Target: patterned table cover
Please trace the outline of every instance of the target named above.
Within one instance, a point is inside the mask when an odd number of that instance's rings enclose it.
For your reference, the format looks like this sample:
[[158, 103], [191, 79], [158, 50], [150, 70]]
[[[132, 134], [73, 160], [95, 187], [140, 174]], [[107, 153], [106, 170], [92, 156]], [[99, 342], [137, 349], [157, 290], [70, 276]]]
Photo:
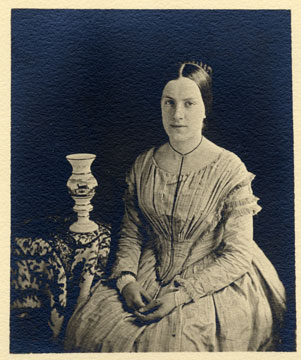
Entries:
[[98, 281], [102, 281], [107, 264], [111, 241], [111, 230], [109, 225], [98, 222], [99, 228], [96, 232], [80, 234], [67, 231], [59, 232], [46, 238], [36, 237], [17, 237], [13, 239], [12, 247], [11, 282], [11, 315], [20, 319], [25, 318], [32, 309], [44, 309], [48, 307], [49, 313], [48, 324], [51, 329], [54, 341], [59, 337], [64, 319], [72, 314], [75, 308], [88, 297], [93, 286]]

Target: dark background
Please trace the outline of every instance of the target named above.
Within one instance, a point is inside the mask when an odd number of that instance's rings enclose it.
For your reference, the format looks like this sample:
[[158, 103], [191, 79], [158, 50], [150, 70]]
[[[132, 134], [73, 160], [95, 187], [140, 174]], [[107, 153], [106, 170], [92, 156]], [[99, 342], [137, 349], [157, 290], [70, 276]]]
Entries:
[[287, 290], [288, 308], [281, 351], [295, 351], [295, 307], [293, 143], [291, 78], [291, 40], [290, 11], [160, 10], [31, 10], [12, 10], [12, 124], [11, 128], [12, 158], [11, 167], [12, 237], [26, 233], [24, 224], [33, 218], [35, 226], [30, 230], [42, 236], [46, 226], [44, 220], [52, 215], [65, 216], [72, 214], [73, 201], [67, 193], [66, 184], [72, 168], [64, 158], [68, 153], [91, 152], [98, 156], [91, 168], [100, 185], [93, 200], [94, 210], [91, 216], [117, 225], [123, 210], [121, 198], [124, 188], [124, 174], [139, 153], [166, 140], [160, 117], [160, 96], [166, 79], [166, 68], [181, 60], [202, 60], [213, 67], [214, 111], [204, 134], [213, 142], [234, 152], [244, 161], [249, 171], [257, 175], [253, 183], [254, 193], [260, 198], [263, 209], [254, 219], [255, 239], [275, 266]]

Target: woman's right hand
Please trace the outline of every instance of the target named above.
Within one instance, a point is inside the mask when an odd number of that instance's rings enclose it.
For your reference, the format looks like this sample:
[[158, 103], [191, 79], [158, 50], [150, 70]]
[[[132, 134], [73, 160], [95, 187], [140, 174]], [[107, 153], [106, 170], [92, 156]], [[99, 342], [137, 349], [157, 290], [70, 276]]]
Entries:
[[149, 303], [152, 299], [151, 298], [147, 292], [137, 281], [133, 281], [124, 286], [122, 290], [122, 295], [124, 298], [126, 303], [129, 308], [135, 311]]

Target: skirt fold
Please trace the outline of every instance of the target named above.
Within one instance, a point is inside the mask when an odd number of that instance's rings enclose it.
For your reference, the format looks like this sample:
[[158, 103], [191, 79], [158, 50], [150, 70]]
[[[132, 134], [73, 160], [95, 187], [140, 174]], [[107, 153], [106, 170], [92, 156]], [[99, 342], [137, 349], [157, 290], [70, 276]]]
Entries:
[[[265, 351], [271, 349], [276, 339], [285, 306], [285, 296], [284, 289], [272, 265], [258, 247], [255, 251], [253, 265], [249, 272], [230, 285], [219, 291], [201, 298], [194, 302], [180, 306], [159, 321], [151, 324], [145, 325], [137, 321], [134, 315], [128, 311], [116, 289], [105, 283], [100, 283], [96, 285], [89, 300], [75, 311], [68, 324], [66, 333], [65, 346], [66, 351], [93, 352], [134, 352], [223, 351]], [[140, 260], [138, 281], [149, 293], [153, 297], [162, 295], [169, 291], [169, 286], [161, 287], [160, 283], [156, 280], [155, 259], [151, 251]]]

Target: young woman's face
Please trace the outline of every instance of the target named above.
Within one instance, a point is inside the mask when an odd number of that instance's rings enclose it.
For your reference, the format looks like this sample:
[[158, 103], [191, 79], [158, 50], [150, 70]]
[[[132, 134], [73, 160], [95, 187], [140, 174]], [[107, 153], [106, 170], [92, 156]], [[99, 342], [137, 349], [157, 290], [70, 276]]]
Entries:
[[186, 77], [181, 77], [167, 83], [163, 91], [161, 101], [161, 105], [163, 125], [166, 132], [170, 139], [176, 141], [183, 141], [190, 140], [197, 137], [201, 138], [203, 122], [205, 115], [205, 106], [199, 89], [195, 82]]

